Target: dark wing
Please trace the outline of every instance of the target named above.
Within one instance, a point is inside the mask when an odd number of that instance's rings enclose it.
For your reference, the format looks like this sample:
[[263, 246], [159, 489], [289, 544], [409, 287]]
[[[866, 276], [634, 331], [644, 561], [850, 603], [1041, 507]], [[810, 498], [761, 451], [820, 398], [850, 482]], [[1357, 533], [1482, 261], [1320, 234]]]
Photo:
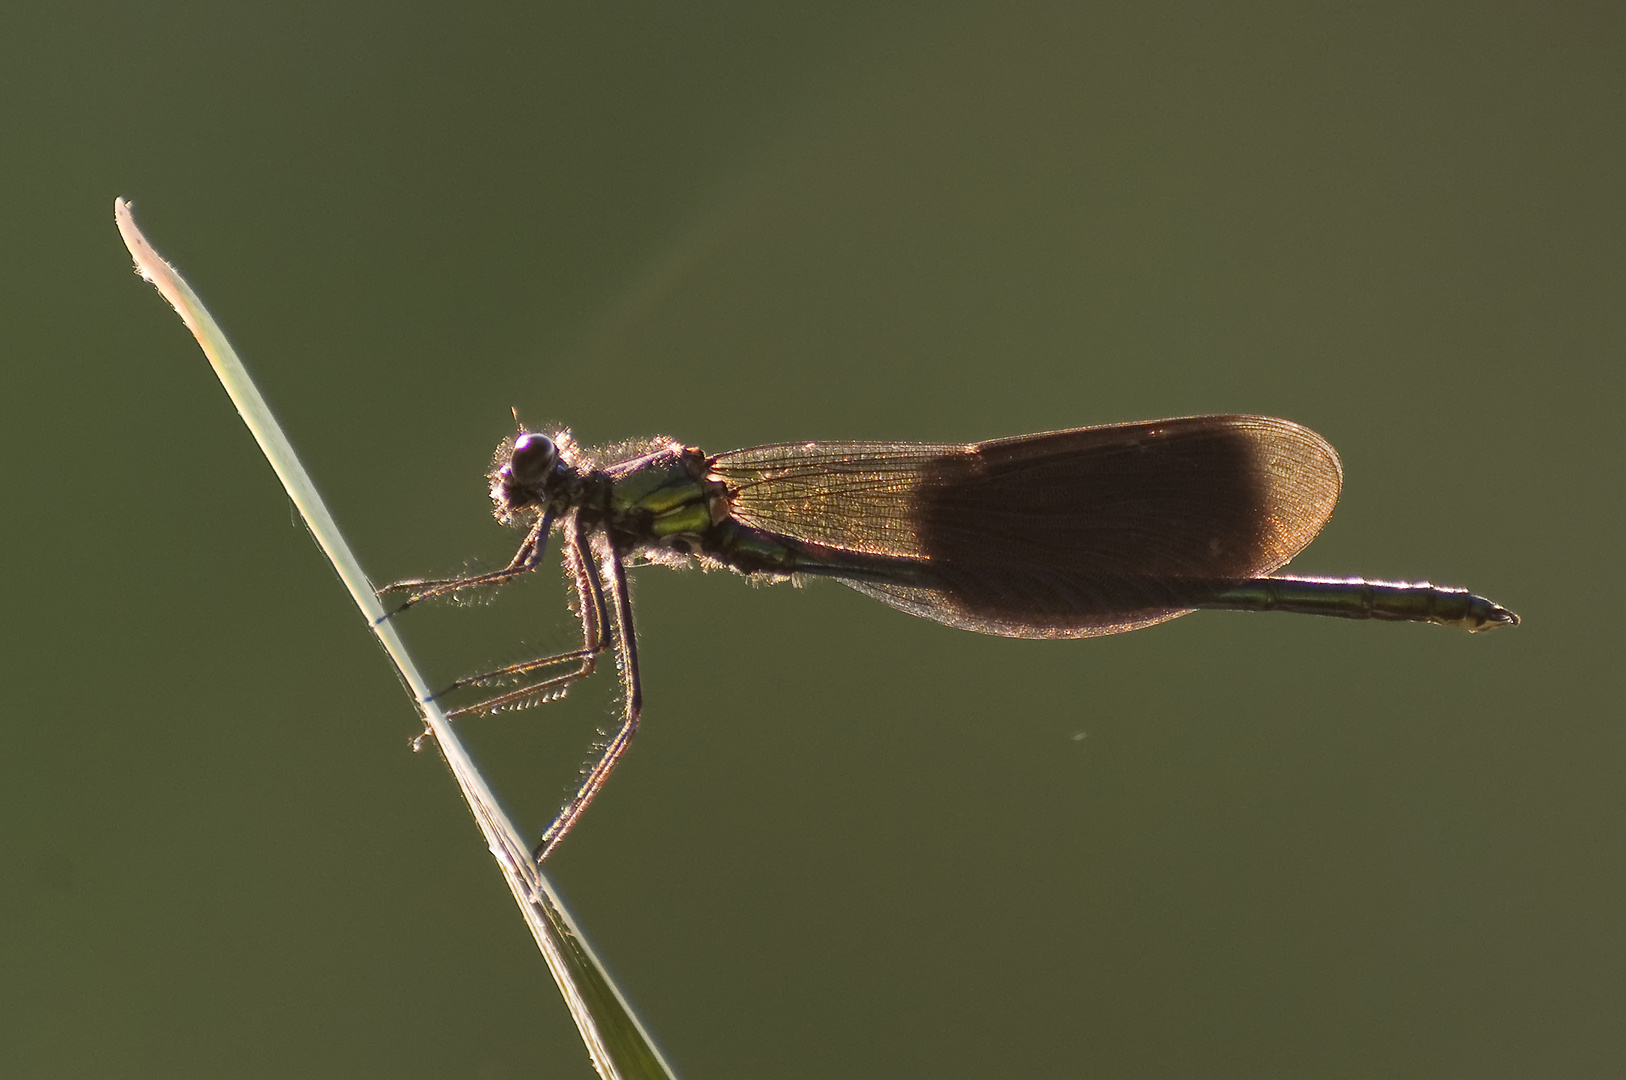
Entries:
[[978, 632], [1021, 637], [1088, 637], [1134, 629], [1183, 614], [1203, 595], [1226, 582], [1261, 576], [1281, 567], [1308, 544], [1328, 520], [1341, 486], [1341, 470], [1333, 447], [1311, 430], [1285, 420], [1248, 416], [1204, 416], [1069, 430], [970, 444], [827, 442], [771, 445], [721, 455], [713, 469], [733, 490], [733, 515], [744, 524], [793, 538], [866, 554], [912, 560], [915, 569], [897, 581], [847, 580], [847, 584], [909, 613]]

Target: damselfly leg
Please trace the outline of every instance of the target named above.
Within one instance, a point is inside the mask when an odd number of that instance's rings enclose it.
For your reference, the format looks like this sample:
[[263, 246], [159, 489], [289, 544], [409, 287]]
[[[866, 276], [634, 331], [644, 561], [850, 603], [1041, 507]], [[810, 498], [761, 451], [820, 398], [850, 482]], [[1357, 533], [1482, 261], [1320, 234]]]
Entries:
[[603, 538], [601, 555], [604, 571], [601, 576], [615, 608], [615, 641], [623, 687], [623, 713], [618, 729], [602, 746], [598, 759], [585, 775], [576, 791], [545, 831], [534, 851], [536, 862], [541, 863], [573, 827], [601, 788], [625, 752], [638, 727], [642, 700], [637, 648], [629, 591], [621, 556], [615, 551], [607, 538]]
[[397, 607], [386, 614], [385, 618], [398, 614], [421, 601], [451, 594], [465, 589], [505, 584], [535, 569], [545, 552], [548, 535], [555, 516], [548, 513], [541, 516], [528, 532], [524, 541], [508, 564], [499, 570], [460, 577], [436, 579], [404, 579], [381, 586], [374, 591], [378, 595], [411, 590], [411, 594]]
[[[568, 514], [560, 524], [566, 538], [563, 558], [575, 593], [583, 643], [580, 649], [524, 661], [452, 682], [437, 698], [461, 689], [514, 678], [523, 678], [573, 662], [575, 669], [528, 683], [504, 693], [447, 711], [448, 718], [487, 714], [543, 699], [594, 673], [599, 656], [610, 646], [617, 650], [623, 686], [623, 711], [617, 729], [601, 747], [596, 761], [586, 771], [577, 789], [545, 831], [533, 854], [539, 863], [577, 822], [618, 762], [636, 730], [641, 709], [641, 691], [629, 593], [622, 558], [600, 533], [601, 552], [596, 553], [576, 514]], [[417, 589], [397, 611], [424, 599], [451, 594], [467, 588], [505, 584], [538, 566], [554, 516], [548, 514], [538, 520], [509, 564], [501, 570], [449, 579], [410, 579], [383, 586], [378, 593]], [[613, 624], [613, 638], [605, 633]], [[611, 602], [615, 610], [612, 625]]]

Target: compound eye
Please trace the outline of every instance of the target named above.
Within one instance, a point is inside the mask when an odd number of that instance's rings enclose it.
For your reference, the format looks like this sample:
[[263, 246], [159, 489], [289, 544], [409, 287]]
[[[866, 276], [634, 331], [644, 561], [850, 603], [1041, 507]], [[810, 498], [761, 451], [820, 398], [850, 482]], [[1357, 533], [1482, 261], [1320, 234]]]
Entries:
[[558, 460], [558, 451], [555, 443], [545, 435], [533, 433], [524, 433], [517, 438], [508, 463], [510, 472], [515, 481], [524, 485], [535, 485], [545, 480], [553, 470]]

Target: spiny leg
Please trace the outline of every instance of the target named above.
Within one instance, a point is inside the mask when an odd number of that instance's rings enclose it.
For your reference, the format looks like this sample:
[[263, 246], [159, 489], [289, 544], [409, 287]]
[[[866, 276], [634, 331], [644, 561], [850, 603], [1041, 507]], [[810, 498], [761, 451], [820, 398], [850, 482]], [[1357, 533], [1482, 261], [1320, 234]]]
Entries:
[[641, 685], [639, 676], [636, 638], [625, 572], [620, 555], [606, 542], [603, 579], [615, 607], [615, 642], [619, 656], [624, 695], [624, 712], [619, 728], [604, 746], [598, 760], [587, 773], [577, 790], [549, 826], [534, 851], [537, 863], [543, 862], [575, 824], [601, 788], [625, 751], [638, 726], [641, 709]]
[[440, 579], [407, 579], [387, 584], [376, 589], [376, 595], [405, 590], [419, 590], [384, 617], [390, 617], [421, 601], [473, 587], [504, 584], [535, 569], [545, 554], [547, 539], [555, 517], [551, 511], [543, 514], [531, 528], [510, 562], [502, 569], [463, 577]]
[[490, 712], [512, 704], [527, 701], [591, 675], [599, 656], [607, 646], [603, 631], [609, 617], [597, 567], [579, 523], [572, 517], [566, 519], [565, 531], [568, 537], [565, 558], [577, 596], [577, 604], [584, 642], [580, 649], [510, 665], [487, 673], [457, 680], [436, 697], [460, 688], [506, 677], [521, 676], [550, 667], [575, 661], [577, 666], [574, 670], [447, 712], [450, 718], [476, 713]]

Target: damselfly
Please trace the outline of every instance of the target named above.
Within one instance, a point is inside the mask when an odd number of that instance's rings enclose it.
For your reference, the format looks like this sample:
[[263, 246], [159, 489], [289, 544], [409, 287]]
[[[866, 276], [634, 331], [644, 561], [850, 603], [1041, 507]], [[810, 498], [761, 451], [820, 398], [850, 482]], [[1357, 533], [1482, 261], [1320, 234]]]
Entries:
[[448, 713], [486, 713], [552, 696], [591, 674], [604, 651], [615, 650], [624, 688], [621, 721], [535, 848], [543, 860], [579, 819], [624, 752], [638, 725], [642, 704], [636, 635], [626, 576], [628, 561], [729, 568], [753, 578], [830, 577], [905, 612], [971, 631], [1022, 638], [1083, 638], [1139, 629], [1200, 609], [1285, 611], [1350, 618], [1428, 622], [1478, 631], [1519, 622], [1512, 612], [1466, 590], [1413, 583], [1275, 575], [1321, 531], [1339, 494], [1343, 475], [1336, 452], [1323, 438], [1301, 425], [1267, 416], [1214, 415], [1075, 429], [968, 444], [830, 441], [775, 444], [713, 455], [662, 437], [593, 450], [578, 447], [567, 432], [519, 432], [501, 443], [488, 479], [498, 521], [529, 528], [514, 558], [501, 570], [455, 578], [404, 580], [379, 591], [409, 591], [407, 605], [472, 587], [501, 585], [538, 567], [551, 532], [558, 529], [581, 623], [582, 647], [459, 680], [450, 690], [517, 680], [517, 687]]

